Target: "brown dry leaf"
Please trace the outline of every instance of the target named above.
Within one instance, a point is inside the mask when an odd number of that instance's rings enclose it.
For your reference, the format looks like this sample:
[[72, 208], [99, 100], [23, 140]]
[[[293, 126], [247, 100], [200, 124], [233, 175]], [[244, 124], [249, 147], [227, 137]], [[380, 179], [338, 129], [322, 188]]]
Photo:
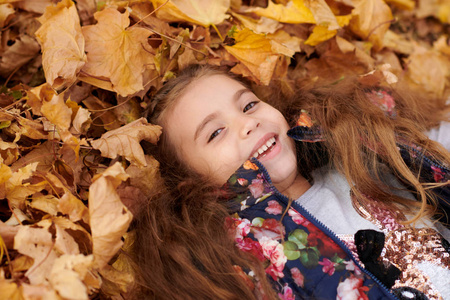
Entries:
[[144, 153], [142, 148], [139, 144], [141, 140], [146, 140], [152, 143], [156, 143], [158, 140], [161, 133], [161, 127], [147, 123], [146, 119], [141, 118], [115, 130], [111, 130], [106, 133], [99, 139], [90, 142], [93, 148], [100, 150], [103, 156], [115, 159], [119, 155], [123, 156], [130, 162], [139, 166], [145, 166], [147, 165]]
[[326, 27], [329, 30], [336, 30], [340, 28], [340, 26], [335, 16], [325, 0], [305, 0], [305, 5], [309, 8], [313, 15], [316, 23], [318, 25]]
[[56, 90], [60, 90], [72, 85], [76, 80], [79, 72], [86, 62], [86, 55], [84, 51], [85, 42], [81, 30], [80, 22], [75, 4], [70, 0], [63, 0], [55, 6], [48, 6], [44, 15], [37, 19], [43, 24], [35, 34], [40, 43], [42, 48], [42, 62], [47, 82]]
[[76, 105], [76, 109], [72, 123], [71, 133], [75, 135], [86, 134], [92, 122], [92, 120], [90, 117], [91, 113], [86, 109], [78, 105], [70, 100], [69, 100], [65, 103], [73, 103]]
[[24, 0], [22, 1], [15, 1], [17, 2], [15, 5], [20, 8], [26, 11], [42, 14], [46, 11], [45, 10], [49, 5], [53, 4], [54, 1], [50, 0]]
[[386, 3], [395, 5], [396, 6], [401, 9], [409, 10], [413, 10], [414, 9], [416, 4], [414, 0], [385, 0]]
[[81, 300], [85, 300], [89, 299], [87, 286], [82, 282], [88, 270], [91, 266], [93, 261], [93, 255], [85, 256], [81, 254], [75, 255], [69, 255], [65, 254], [55, 260], [54, 264], [49, 277], [49, 281], [54, 289], [57, 291], [59, 295], [65, 299]]
[[384, 36], [383, 42], [384, 46], [390, 49], [399, 53], [410, 55], [412, 53], [413, 53], [415, 47], [413, 43], [404, 37], [398, 34], [397, 34], [390, 30], [388, 30]]
[[177, 21], [188, 22], [208, 27], [208, 26], [222, 23], [227, 17], [226, 13], [230, 7], [230, 0], [217, 0], [213, 1], [207, 0], [173, 0], [167, 3], [166, 0], [150, 0], [155, 7], [163, 6], [155, 13], [157, 17], [163, 20], [170, 21]]
[[72, 222], [76, 222], [80, 220], [87, 224], [89, 223], [89, 211], [82, 201], [73, 195], [69, 192], [66, 192], [59, 201], [58, 205], [58, 209], [62, 214], [67, 215]]
[[62, 94], [58, 95], [55, 92], [48, 102], [44, 100], [40, 109], [43, 116], [45, 116], [51, 123], [55, 125], [61, 130], [67, 131], [69, 129], [71, 122], [72, 111], [66, 104], [64, 100], [64, 96]]
[[[450, 71], [450, 64], [449, 59], [433, 49], [429, 50], [416, 46], [415, 48], [415, 52], [405, 59], [406, 66], [407, 64], [406, 76], [413, 84], [424, 89], [431, 94], [441, 98], [444, 94], [445, 87], [448, 83], [447, 77]], [[427, 66], [425, 70], [423, 66]]]
[[3, 3], [5, 4], [0, 4], [0, 28], [3, 28], [9, 21], [12, 17], [15, 12], [14, 8], [11, 4], [7, 3]]
[[27, 35], [24, 34], [19, 36], [15, 40], [13, 45], [9, 47], [2, 53], [0, 63], [0, 74], [6, 77], [14, 70], [22, 66], [32, 59], [37, 56], [40, 50], [39, 45], [35, 39]]
[[[149, 53], [144, 48], [147, 43], [147, 38], [152, 32], [142, 27], [128, 27], [130, 23], [128, 9], [123, 14], [112, 8], [107, 8], [102, 11], [96, 12], [94, 16], [98, 23], [95, 25], [83, 26], [82, 31], [86, 40], [86, 49], [88, 60], [82, 71], [91, 77], [112, 83], [112, 89], [122, 96], [134, 94], [144, 89], [144, 83], [143, 75], [153, 62], [153, 56]], [[80, 78], [81, 80], [86, 81], [86, 78]]]
[[[112, 107], [112, 105], [108, 103], [101, 100], [94, 96], [89, 96], [88, 98], [84, 99], [82, 103], [87, 106], [88, 110], [93, 110], [93, 118], [92, 116], [94, 126], [98, 126], [102, 125], [107, 130], [112, 130], [120, 127], [120, 124], [117, 119], [112, 110], [113, 109], [107, 109]], [[99, 112], [95, 112], [95, 110], [100, 110]]]
[[225, 46], [226, 50], [242, 62], [262, 84], [268, 85], [271, 81], [274, 69], [280, 56], [283, 55], [291, 56], [295, 52], [273, 40], [269, 40], [265, 35], [252, 33], [254, 32], [246, 28], [236, 32], [233, 37], [236, 42], [234, 46]]
[[35, 193], [37, 194], [33, 195], [32, 200], [30, 204], [30, 207], [40, 210], [49, 214], [49, 215], [56, 216], [58, 212], [57, 206], [59, 202], [57, 198], [51, 195], [44, 195], [39, 193]]
[[9, 165], [13, 163], [18, 159], [19, 155], [18, 145], [15, 143], [5, 142], [1, 140], [0, 141], [0, 156], [5, 164]]
[[97, 269], [102, 269], [121, 247], [123, 243], [121, 239], [127, 230], [133, 216], [123, 204], [116, 191], [120, 183], [129, 177], [121, 166], [117, 161], [113, 166], [109, 167], [105, 172], [95, 177], [92, 184], [89, 189], [89, 204], [90, 222], [93, 244], [94, 263]]
[[57, 253], [53, 250], [54, 246], [54, 243], [52, 239], [52, 235], [48, 230], [52, 222], [45, 221], [41, 221], [34, 226], [36, 227], [26, 226], [21, 227], [15, 237], [14, 242], [14, 247], [17, 251], [34, 259], [34, 264], [25, 274], [32, 285], [37, 285], [45, 283], [52, 268], [54, 261], [57, 257]]
[[379, 51], [383, 46], [383, 41], [385, 33], [389, 28], [393, 19], [391, 10], [387, 4], [382, 0], [353, 0], [355, 7], [352, 12], [353, 17], [350, 22], [349, 27], [353, 32], [362, 38], [371, 42], [373, 45], [374, 50]]
[[426, 0], [418, 0], [418, 6], [416, 12], [417, 17], [422, 18], [433, 16], [437, 18], [444, 23], [450, 23], [450, 3], [446, 0], [432, 0], [434, 1]]

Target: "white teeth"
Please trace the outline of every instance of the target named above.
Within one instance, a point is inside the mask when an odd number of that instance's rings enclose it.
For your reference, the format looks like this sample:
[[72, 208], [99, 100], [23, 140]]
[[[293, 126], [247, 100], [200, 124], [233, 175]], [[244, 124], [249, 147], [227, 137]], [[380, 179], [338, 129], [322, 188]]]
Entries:
[[272, 146], [276, 141], [275, 137], [273, 137], [270, 139], [255, 152], [252, 157], [253, 157], [257, 158], [258, 156], [259, 155], [263, 153]]

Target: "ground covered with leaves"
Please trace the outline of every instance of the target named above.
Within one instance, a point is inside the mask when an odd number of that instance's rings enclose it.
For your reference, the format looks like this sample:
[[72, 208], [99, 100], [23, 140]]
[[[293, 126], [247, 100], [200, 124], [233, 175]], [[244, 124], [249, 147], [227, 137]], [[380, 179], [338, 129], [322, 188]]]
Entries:
[[348, 75], [379, 74], [391, 83], [401, 80], [433, 96], [448, 97], [450, 66], [450, 0], [442, 0], [134, 0], [129, 1], [63, 0], [0, 0], [0, 74], [1, 78], [0, 103], [0, 235], [0, 299], [83, 299], [104, 298], [123, 299], [133, 278], [120, 250], [131, 241], [128, 228], [135, 210], [158, 182], [158, 163], [141, 149], [141, 141], [157, 142], [161, 129], [140, 117], [157, 89], [187, 64], [202, 63], [230, 67], [232, 72], [248, 78], [264, 98], [270, 88], [288, 96], [299, 85], [330, 83]]

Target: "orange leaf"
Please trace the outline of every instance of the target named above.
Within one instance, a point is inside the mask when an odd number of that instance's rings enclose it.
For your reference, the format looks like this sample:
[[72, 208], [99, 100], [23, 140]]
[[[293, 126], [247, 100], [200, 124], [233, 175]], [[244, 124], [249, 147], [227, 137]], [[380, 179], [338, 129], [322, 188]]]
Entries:
[[[143, 76], [153, 61], [153, 56], [144, 48], [147, 44], [147, 37], [152, 33], [148, 30], [140, 27], [128, 27], [130, 23], [128, 9], [123, 14], [112, 8], [107, 8], [102, 11], [96, 12], [94, 16], [98, 22], [96, 25], [84, 26], [82, 31], [86, 39], [86, 49], [88, 60], [86, 64], [83, 68], [83, 72], [97, 80], [104, 79], [106, 83], [110, 82], [112, 89], [122, 96], [131, 95], [144, 89], [144, 85]], [[87, 79], [80, 78], [82, 81]], [[91, 82], [93, 85], [97, 82]]]
[[352, 12], [353, 17], [350, 22], [349, 27], [353, 32], [362, 38], [371, 42], [376, 51], [380, 50], [383, 46], [383, 39], [386, 32], [389, 28], [393, 19], [391, 11], [388, 5], [382, 0], [354, 0], [355, 6]]
[[305, 4], [303, 0], [292, 0], [288, 2], [286, 6], [282, 4], [276, 4], [269, 0], [267, 8], [259, 8], [261, 7], [251, 8], [247, 9], [247, 12], [253, 12], [258, 15], [273, 19], [279, 22], [296, 24], [301, 23], [308, 23], [315, 24], [316, 22], [313, 14], [309, 8]]
[[63, 0], [55, 6], [48, 6], [44, 15], [37, 19], [43, 24], [35, 34], [41, 44], [43, 55], [43, 65], [47, 82], [54, 88], [58, 90], [62, 89], [71, 85], [76, 81], [78, 73], [86, 62], [86, 56], [84, 50], [84, 39], [81, 31], [80, 22], [75, 4], [70, 0]]
[[109, 131], [103, 135], [100, 139], [92, 141], [91, 144], [94, 148], [100, 150], [103, 156], [111, 158], [116, 158], [118, 154], [124, 156], [129, 161], [140, 166], [145, 166], [147, 165], [142, 147], [139, 144], [141, 140], [146, 140], [152, 143], [156, 143], [158, 140], [161, 133], [161, 127], [147, 123], [146, 119], [141, 118], [120, 128]]
[[116, 189], [120, 183], [129, 177], [121, 166], [117, 161], [113, 166], [109, 167], [104, 173], [97, 175], [89, 189], [89, 205], [90, 221], [93, 244], [94, 264], [99, 269], [103, 268], [121, 247], [123, 243], [121, 239], [127, 230], [132, 219], [132, 215], [124, 205], [117, 193]]

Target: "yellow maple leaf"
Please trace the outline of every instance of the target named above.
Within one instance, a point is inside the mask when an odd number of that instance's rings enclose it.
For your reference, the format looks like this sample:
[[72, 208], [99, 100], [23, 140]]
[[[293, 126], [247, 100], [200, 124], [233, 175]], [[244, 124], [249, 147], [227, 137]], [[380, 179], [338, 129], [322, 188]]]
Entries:
[[371, 42], [375, 51], [380, 50], [383, 46], [383, 41], [385, 33], [387, 32], [393, 19], [392, 13], [388, 5], [382, 0], [354, 0], [355, 7], [352, 12], [352, 18], [350, 21], [349, 28], [358, 36]]
[[117, 186], [129, 177], [118, 161], [113, 166], [109, 167], [105, 172], [94, 177], [93, 182], [89, 189], [89, 203], [90, 223], [92, 236], [94, 261], [95, 266], [99, 269], [103, 268], [108, 262], [113, 257], [123, 244], [121, 237], [125, 234], [132, 219], [132, 215], [124, 205], [116, 191]]
[[117, 129], [108, 131], [107, 133], [103, 134], [101, 138], [90, 142], [94, 149], [99, 149], [104, 157], [115, 158], [119, 155], [121, 155], [131, 162], [140, 166], [145, 166], [147, 165], [144, 153], [142, 148], [139, 144], [141, 140], [146, 140], [152, 143], [156, 143], [161, 133], [161, 127], [147, 123], [146, 119], [141, 118]]
[[128, 9], [123, 14], [112, 8], [107, 8], [102, 11], [96, 12], [93, 17], [99, 22], [95, 25], [83, 26], [82, 31], [86, 41], [87, 62], [81, 71], [86, 75], [79, 79], [103, 88], [103, 85], [99, 84], [99, 80], [104, 81], [113, 90], [122, 96], [131, 95], [144, 89], [144, 83], [143, 76], [152, 63], [154, 57], [144, 48], [147, 43], [147, 38], [152, 32], [142, 27], [128, 27], [130, 23]]
[[36, 37], [41, 45], [42, 51], [42, 62], [47, 82], [54, 88], [58, 90], [62, 89], [71, 85], [77, 80], [77, 75], [86, 62], [86, 55], [84, 51], [84, 38], [81, 32], [80, 22], [75, 4], [70, 0], [63, 0], [55, 6], [48, 6], [44, 14], [38, 19], [42, 24], [36, 33]]
[[228, 16], [226, 13], [230, 6], [230, 0], [216, 0], [212, 1], [208, 0], [173, 0], [168, 2], [165, 0], [150, 0], [155, 7], [160, 7], [156, 12], [156, 16], [160, 19], [171, 22], [175, 22], [179, 21], [184, 22], [189, 22], [207, 27], [211, 25], [216, 25], [222, 23]]
[[254, 76], [264, 84], [267, 85], [269, 84], [277, 62], [279, 57], [283, 55], [292, 56], [295, 52], [291, 49], [282, 45], [274, 40], [270, 40], [264, 34], [257, 34], [246, 28], [235, 32], [233, 37], [236, 42], [234, 46], [225, 46], [226, 50], [231, 54], [238, 59], [252, 72]]
[[258, 15], [273, 19], [279, 22], [296, 24], [301, 23], [308, 23], [315, 24], [316, 22], [313, 14], [309, 8], [305, 4], [303, 0], [290, 0], [286, 6], [282, 4], [276, 4], [270, 0], [266, 9], [258, 7], [254, 8], [250, 8], [245, 11], [249, 12], [253, 12]]

